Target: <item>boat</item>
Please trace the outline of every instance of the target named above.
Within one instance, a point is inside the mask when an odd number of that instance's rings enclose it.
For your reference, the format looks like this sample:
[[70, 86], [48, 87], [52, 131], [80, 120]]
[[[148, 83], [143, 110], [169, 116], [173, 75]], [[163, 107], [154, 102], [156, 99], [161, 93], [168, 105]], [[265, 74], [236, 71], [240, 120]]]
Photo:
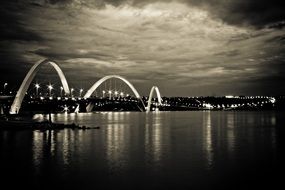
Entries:
[[35, 122], [33, 120], [25, 118], [17, 117], [10, 117], [12, 118], [2, 115], [0, 119], [0, 128], [18, 129], [23, 128], [32, 128], [32, 126], [33, 126]]
[[89, 127], [84, 126], [82, 127], [80, 126], [75, 124], [75, 123], [70, 124], [54, 123], [50, 121], [51, 120], [45, 121], [37, 122], [28, 117], [11, 116], [1, 115], [0, 118], [0, 129], [10, 130], [17, 129], [23, 129], [42, 130], [57, 130], [69, 128], [70, 129], [92, 129]]

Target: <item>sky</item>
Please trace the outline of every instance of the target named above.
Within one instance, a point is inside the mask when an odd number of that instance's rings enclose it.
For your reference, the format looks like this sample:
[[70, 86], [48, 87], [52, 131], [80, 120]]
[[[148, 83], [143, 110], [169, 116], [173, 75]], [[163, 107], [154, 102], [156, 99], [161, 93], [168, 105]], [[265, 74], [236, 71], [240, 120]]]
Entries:
[[[130, 81], [142, 95], [147, 95], [152, 86], [158, 86], [163, 96], [201, 96], [246, 95], [285, 95], [285, 0], [146, 0], [7, 0], [0, 2], [0, 56], [0, 80], [1, 86], [6, 82], [15, 89], [19, 87], [26, 74], [33, 64], [45, 58], [53, 60], [61, 67], [68, 81], [72, 86], [87, 89], [100, 78], [112, 74], [121, 75]], [[55, 72], [49, 72], [49, 77], [56, 77]]]

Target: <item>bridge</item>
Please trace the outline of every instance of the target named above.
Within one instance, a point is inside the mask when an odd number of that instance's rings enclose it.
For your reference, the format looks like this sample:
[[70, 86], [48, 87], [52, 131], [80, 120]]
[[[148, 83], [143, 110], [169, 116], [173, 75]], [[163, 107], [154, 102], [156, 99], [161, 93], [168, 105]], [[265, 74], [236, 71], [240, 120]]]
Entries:
[[[37, 73], [41, 67], [42, 66], [46, 64], [51, 65], [55, 70], [59, 77], [64, 91], [66, 95], [68, 95], [73, 92], [72, 91], [73, 89], [70, 90], [68, 83], [65, 76], [63, 72], [59, 66], [56, 62], [48, 59], [46, 59], [38, 62], [29, 70], [21, 84], [20, 88], [18, 90], [11, 107], [10, 110], [10, 114], [18, 114], [21, 108], [22, 103], [26, 93], [30, 85]], [[160, 92], [157, 86], [153, 86], [150, 91], [150, 94], [148, 98], [147, 106], [146, 107], [140, 95], [134, 86], [125, 78], [121, 76], [117, 75], [109, 75], [102, 78], [93, 84], [83, 97], [87, 99], [91, 97], [91, 96], [102, 83], [110, 79], [117, 79], [123, 82], [124, 83], [131, 89], [135, 96], [139, 101], [141, 105], [139, 106], [140, 111], [149, 112], [151, 111], [152, 99], [154, 93], [155, 91], [158, 99], [158, 105], [162, 105], [162, 100]], [[92, 111], [92, 105], [90, 104], [86, 107], [86, 111], [88, 112]]]

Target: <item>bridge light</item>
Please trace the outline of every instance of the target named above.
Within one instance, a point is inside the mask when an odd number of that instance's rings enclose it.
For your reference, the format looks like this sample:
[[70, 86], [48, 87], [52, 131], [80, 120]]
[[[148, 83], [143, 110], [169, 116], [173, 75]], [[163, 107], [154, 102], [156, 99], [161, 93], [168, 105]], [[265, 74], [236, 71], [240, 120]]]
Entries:
[[63, 88], [61, 85], [60, 90], [60, 95], [62, 98], [62, 94]]
[[273, 105], [276, 101], [276, 100], [274, 97], [270, 98], [269, 102], [270, 101]]
[[4, 83], [3, 93], [5, 94], [6, 86], [8, 85], [7, 81], [6, 83]]
[[49, 96], [51, 96], [51, 92], [53, 88], [54, 87], [50, 84], [51, 85], [48, 85], [49, 92]]
[[52, 90], [53, 88], [53, 86], [52, 85], [48, 85], [48, 89]]
[[74, 88], [71, 88], [71, 97], [73, 97], [73, 94]]
[[81, 97], [82, 95], [83, 89], [81, 87], [79, 96]]
[[123, 98], [124, 94], [123, 91], [122, 93], [121, 91], [120, 96], [122, 96]]
[[68, 106], [66, 105], [64, 105], [64, 112], [67, 113], [68, 111]]
[[40, 87], [41, 86], [37, 83], [35, 84], [36, 90], [36, 97], [38, 97], [38, 90]]
[[110, 100], [111, 98], [112, 91], [110, 90], [108, 91], [109, 97]]

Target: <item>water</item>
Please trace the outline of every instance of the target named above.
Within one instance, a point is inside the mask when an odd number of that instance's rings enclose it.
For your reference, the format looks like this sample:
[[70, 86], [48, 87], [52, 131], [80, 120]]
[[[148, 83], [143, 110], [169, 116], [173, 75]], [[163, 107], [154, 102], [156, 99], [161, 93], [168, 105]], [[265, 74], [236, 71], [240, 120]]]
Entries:
[[[0, 167], [2, 176], [0, 186], [12, 188], [20, 185], [21, 188], [40, 189], [60, 188], [65, 189], [214, 189], [254, 189], [258, 187], [267, 187], [271, 189], [277, 189], [278, 185], [282, 185], [282, 173], [284, 173], [284, 158], [282, 154], [284, 150], [284, 127], [285, 122], [284, 113], [272, 112], [162, 112], [154, 113], [124, 112], [64, 114], [53, 115], [53, 122], [75, 123], [92, 127], [100, 126], [100, 129], [84, 130], [73, 130], [69, 129], [54, 131], [32, 131], [28, 130], [16, 131], [0, 131]], [[35, 115], [35, 119], [41, 121], [47, 116]]]

